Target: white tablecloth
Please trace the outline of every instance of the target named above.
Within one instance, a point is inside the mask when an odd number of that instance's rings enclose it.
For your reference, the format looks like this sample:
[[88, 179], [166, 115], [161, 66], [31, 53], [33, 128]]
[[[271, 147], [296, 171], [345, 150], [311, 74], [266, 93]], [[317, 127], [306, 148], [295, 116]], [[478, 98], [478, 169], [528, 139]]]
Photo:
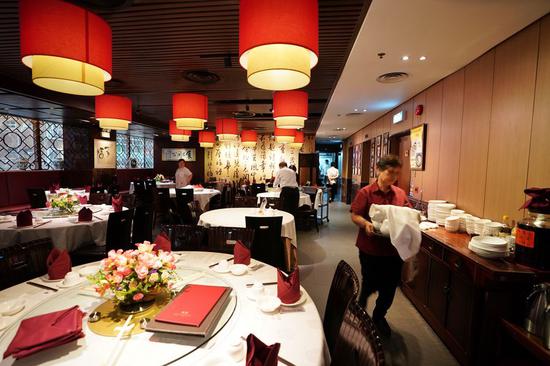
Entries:
[[[93, 205], [91, 210], [95, 211], [92, 222], [73, 223], [74, 217], [48, 218], [44, 218], [42, 222], [50, 221], [47, 223], [37, 227], [16, 228], [15, 215], [10, 222], [0, 223], [0, 248], [11, 246], [15, 244], [50, 237], [54, 246], [61, 249], [74, 250], [82, 245], [92, 242], [101, 245], [105, 244], [108, 217], [112, 209], [110, 205]], [[44, 211], [33, 211], [33, 216], [36, 218], [47, 212]], [[40, 221], [34, 220], [34, 226], [40, 224]]]
[[[86, 190], [79, 190], [65, 189], [61, 189], [57, 191], [56, 194], [65, 193], [75, 196], [86, 196], [88, 199], [90, 193], [85, 191]], [[47, 200], [49, 201], [50, 200], [50, 196], [52, 195], [49, 190], [46, 190], [45, 192]]]
[[[210, 200], [210, 199], [216, 195], [221, 194], [220, 190], [212, 189], [208, 189], [206, 188], [197, 190], [192, 186], [188, 186], [184, 189], [189, 189], [194, 188], [194, 200], [199, 202], [201, 209], [204, 211]], [[176, 188], [170, 188], [170, 197], [175, 199], [176, 195]]]
[[[247, 298], [245, 284], [258, 280], [264, 282], [276, 281], [276, 269], [266, 265], [256, 271], [240, 276], [234, 276], [230, 274], [214, 275], [228, 283], [233, 288], [238, 300], [234, 314], [222, 330], [207, 343], [190, 354], [174, 363], [174, 365], [190, 365], [195, 366], [218, 365], [231, 366], [244, 365], [244, 360], [239, 363], [235, 363], [227, 357], [230, 344], [235, 340], [252, 333], [266, 344], [281, 343], [280, 356], [299, 366], [310, 366], [329, 365], [330, 358], [324, 337], [322, 323], [315, 305], [304, 289], [302, 290], [307, 297], [306, 303], [296, 308], [286, 308], [281, 312], [271, 314], [261, 313], [255, 302]], [[37, 288], [23, 283], [0, 292], [0, 301], [24, 297], [27, 306], [21, 313], [5, 318], [14, 326], [0, 332], [0, 355], [4, 353], [18, 326], [18, 321], [28, 317], [27, 312], [40, 304], [40, 313], [59, 310], [77, 305], [88, 314], [104, 300], [93, 296], [80, 294], [83, 289], [62, 289], [57, 292]], [[83, 328], [85, 336], [77, 341], [51, 349], [43, 351], [17, 361], [16, 365], [102, 365], [113, 348], [114, 338], [97, 335], [88, 330], [86, 317]], [[158, 365], [172, 359], [173, 355], [181, 355], [192, 349], [185, 337], [155, 334], [146, 332], [121, 341], [116, 365]], [[176, 265], [182, 269], [192, 267], [207, 271], [208, 265], [228, 257], [226, 253], [184, 252], [183, 259]], [[267, 286], [268, 293], [276, 294], [276, 286]], [[201, 283], [201, 278], [190, 281], [194, 283]], [[300, 311], [288, 311], [295, 309]]]
[[[258, 203], [260, 203], [261, 199], [264, 198], [280, 198], [280, 191], [269, 191], [271, 192], [266, 192], [258, 193], [257, 195], [258, 199]], [[301, 192], [300, 191], [299, 202], [299, 207], [306, 205], [311, 206], [311, 200], [309, 195], [305, 193]]]
[[275, 216], [282, 216], [283, 218], [282, 223], [281, 236], [284, 237], [290, 238], [293, 245], [297, 247], [297, 241], [294, 217], [292, 214], [278, 210], [265, 210], [264, 214], [260, 214], [258, 208], [228, 208], [209, 211], [202, 214], [199, 219], [199, 225], [203, 226], [207, 225], [217, 227], [215, 226], [228, 227], [235, 227], [246, 228], [246, 216], [268, 217]]

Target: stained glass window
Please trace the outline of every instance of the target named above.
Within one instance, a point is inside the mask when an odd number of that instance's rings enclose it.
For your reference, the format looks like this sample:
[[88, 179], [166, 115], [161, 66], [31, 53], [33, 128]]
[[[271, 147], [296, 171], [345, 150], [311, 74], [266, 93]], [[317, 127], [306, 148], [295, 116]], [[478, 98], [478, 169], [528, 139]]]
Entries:
[[[144, 158], [145, 146], [143, 137], [135, 136], [130, 136], [130, 159], [132, 168], [144, 168]], [[136, 166], [133, 166], [133, 161], [135, 161]]]
[[45, 170], [63, 169], [64, 150], [63, 137], [63, 125], [59, 123], [40, 121], [40, 134], [41, 156], [41, 168]]
[[145, 168], [150, 169], [154, 168], [154, 141], [150, 138], [139, 136], [133, 136], [120, 133], [117, 133], [117, 168]]
[[144, 140], [145, 144], [145, 156], [144, 154], [145, 162], [145, 168], [152, 169], [154, 168], [154, 140], [149, 138], [145, 138]]
[[116, 137], [117, 153], [117, 168], [129, 168], [129, 139], [127, 134], [121, 134], [117, 133]]
[[36, 152], [36, 145], [34, 129], [34, 123], [31, 119], [22, 118], [4, 114], [0, 114], [0, 170], [5, 171], [9, 170], [30, 169], [37, 169]]

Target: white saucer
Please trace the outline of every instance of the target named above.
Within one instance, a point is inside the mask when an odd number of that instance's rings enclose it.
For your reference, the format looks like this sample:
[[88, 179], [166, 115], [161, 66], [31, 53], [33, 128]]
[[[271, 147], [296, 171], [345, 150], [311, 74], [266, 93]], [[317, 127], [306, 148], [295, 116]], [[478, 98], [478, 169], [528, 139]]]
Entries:
[[229, 273], [230, 271], [230, 267], [232, 267], [228, 265], [227, 268], [224, 269], [219, 267], [219, 265], [217, 265], [211, 268], [214, 272], [219, 273]]
[[53, 280], [49, 279], [49, 278], [48, 274], [46, 274], [42, 276], [41, 275], [40, 279], [45, 282], [60, 282], [64, 280], [64, 278]]
[[268, 296], [263, 296], [256, 301], [258, 306], [261, 311], [267, 313], [271, 313], [277, 310], [278, 310], [281, 305], [281, 301], [278, 297], [274, 296]]
[[[254, 293], [252, 289], [253, 288], [247, 288], [245, 291], [247, 298], [252, 301], [257, 301], [257, 297]], [[263, 296], [267, 295], [266, 294], [265, 289], [264, 287], [264, 292]]]
[[293, 307], [298, 306], [302, 304], [307, 300], [307, 295], [303, 292], [305, 291], [300, 290], [300, 297], [296, 302], [288, 304], [281, 301], [282, 306], [291, 307]]
[[93, 275], [98, 272], [99, 268], [98, 266], [87, 266], [82, 268], [77, 271], [78, 272], [80, 276], [85, 277], [92, 275]]
[[248, 270], [248, 266], [243, 264], [234, 264], [230, 266], [230, 270], [232, 274], [236, 276], [240, 276], [246, 274]]
[[16, 314], [25, 308], [25, 301], [22, 299], [15, 299], [13, 300], [9, 300], [1, 302], [0, 303], [0, 315], [6, 316], [10, 316]]
[[6, 328], [10, 325], [8, 321], [9, 320], [0, 316], [0, 331], [4, 330]]
[[58, 287], [61, 288], [70, 288], [75, 287], [81, 284], [86, 281], [88, 281], [84, 278], [82, 278], [82, 279], [78, 281], [71, 285], [67, 285], [63, 284], [63, 282], [57, 284]]

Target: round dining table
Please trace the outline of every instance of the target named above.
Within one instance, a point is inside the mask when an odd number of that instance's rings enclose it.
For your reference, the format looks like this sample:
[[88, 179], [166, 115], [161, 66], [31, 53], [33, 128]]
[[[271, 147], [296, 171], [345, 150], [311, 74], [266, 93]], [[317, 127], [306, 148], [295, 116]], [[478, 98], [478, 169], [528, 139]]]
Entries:
[[[22, 299], [26, 305], [21, 312], [1, 319], [4, 329], [0, 331], [0, 356], [4, 353], [17, 331], [22, 320], [32, 317], [77, 306], [86, 314], [83, 320], [83, 337], [69, 343], [41, 351], [16, 361], [16, 365], [157, 365], [230, 366], [245, 365], [246, 342], [241, 339], [252, 333], [265, 344], [280, 343], [279, 356], [295, 365], [306, 366], [329, 365], [330, 358], [324, 336], [322, 323], [316, 307], [305, 289], [301, 288], [303, 303], [292, 307], [283, 306], [271, 313], [262, 313], [255, 300], [251, 300], [248, 284], [258, 281], [268, 283], [277, 281], [277, 269], [253, 260], [246, 274], [239, 276], [230, 273], [218, 274], [208, 266], [228, 258], [228, 254], [205, 252], [174, 252], [181, 254], [175, 267], [179, 278], [175, 288], [181, 288], [187, 284], [220, 285], [231, 288], [230, 300], [212, 334], [202, 337], [176, 334], [145, 332], [130, 335], [119, 340], [115, 337], [99, 335], [93, 332], [88, 323], [90, 314], [106, 300], [98, 296], [87, 281], [70, 288], [60, 288], [56, 291], [40, 288], [24, 282], [0, 292], [0, 301], [11, 299]], [[242, 346], [241, 360], [229, 352], [235, 344]], [[277, 285], [265, 285], [266, 293], [276, 297]], [[36, 278], [32, 282], [56, 288], [56, 284]], [[13, 360], [11, 356], [3, 361], [10, 365]], [[99, 262], [83, 265], [98, 267]], [[81, 267], [74, 267], [72, 271], [80, 271]]]
[[[281, 191], [269, 191], [268, 192], [264, 192], [260, 193], [257, 194], [258, 200], [258, 204], [259, 204], [262, 198], [280, 198]], [[305, 205], [311, 206], [312, 204], [310, 196], [306, 193], [300, 192], [299, 198], [299, 202], [298, 207]]]
[[93, 213], [92, 221], [88, 222], [77, 222], [77, 214], [69, 216], [58, 216], [52, 215], [51, 209], [32, 209], [33, 225], [25, 227], [16, 227], [16, 216], [4, 216], [0, 217], [0, 248], [8, 247], [20, 243], [29, 242], [35, 240], [49, 237], [56, 248], [72, 251], [83, 245], [93, 242], [98, 245], [104, 245], [106, 237], [107, 225], [109, 214], [114, 211], [111, 205], [84, 205], [91, 209]]
[[266, 209], [261, 212], [260, 209], [251, 207], [241, 207], [237, 208], [226, 208], [208, 211], [203, 213], [199, 218], [198, 225], [204, 226], [223, 227], [229, 227], [246, 228], [246, 216], [263, 217], [271, 217], [282, 216], [281, 237], [285, 237], [290, 239], [292, 244], [297, 248], [297, 237], [294, 216], [291, 214], [284, 211], [273, 209]]

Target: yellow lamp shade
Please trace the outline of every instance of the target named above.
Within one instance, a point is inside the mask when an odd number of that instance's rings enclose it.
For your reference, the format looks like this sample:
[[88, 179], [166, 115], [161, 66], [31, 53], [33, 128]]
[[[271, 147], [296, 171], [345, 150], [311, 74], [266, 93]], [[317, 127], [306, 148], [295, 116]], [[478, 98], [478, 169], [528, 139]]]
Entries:
[[203, 130], [206, 120], [191, 118], [178, 118], [173, 120], [177, 121], [176, 122], [176, 125], [178, 129], [192, 130]]
[[210, 142], [201, 142], [200, 145], [200, 147], [207, 148], [212, 148], [214, 147], [214, 143]]
[[238, 135], [230, 134], [217, 134], [219, 141], [226, 142], [238, 141], [239, 136]]
[[255, 142], [257, 141], [250, 141], [246, 142], [242, 142], [241, 145], [244, 147], [255, 147], [257, 143]]
[[294, 141], [294, 137], [292, 136], [275, 136], [275, 140], [276, 142], [284, 144], [291, 143]]
[[128, 130], [129, 122], [125, 120], [106, 118], [100, 118], [102, 119], [98, 119], [99, 123], [99, 127], [103, 129], [120, 130]]
[[275, 119], [277, 128], [288, 129], [300, 129], [304, 128], [305, 122], [305, 118], [297, 116], [287, 116], [283, 117], [279, 117]]
[[190, 141], [190, 136], [188, 135], [171, 135], [171, 140], [173, 141], [182, 142], [186, 142]]

